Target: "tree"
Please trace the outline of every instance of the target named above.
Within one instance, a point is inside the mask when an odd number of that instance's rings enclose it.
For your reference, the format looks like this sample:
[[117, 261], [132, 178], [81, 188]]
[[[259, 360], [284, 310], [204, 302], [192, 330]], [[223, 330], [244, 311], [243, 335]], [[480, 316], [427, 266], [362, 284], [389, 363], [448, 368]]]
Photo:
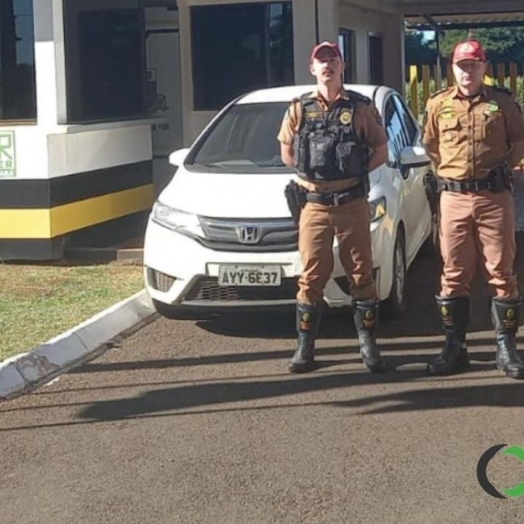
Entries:
[[522, 63], [524, 60], [524, 27], [500, 27], [498, 28], [482, 28], [470, 30], [449, 30], [445, 31], [445, 36], [441, 40], [440, 46], [443, 58], [449, 59], [454, 47], [458, 42], [466, 40], [469, 34], [481, 43], [486, 51], [488, 61], [495, 63], [506, 62], [518, 62]]
[[434, 42], [426, 40], [423, 33], [419, 31], [406, 30], [405, 35], [405, 55], [406, 65], [414, 64], [418, 65], [431, 64], [436, 64], [436, 46]]

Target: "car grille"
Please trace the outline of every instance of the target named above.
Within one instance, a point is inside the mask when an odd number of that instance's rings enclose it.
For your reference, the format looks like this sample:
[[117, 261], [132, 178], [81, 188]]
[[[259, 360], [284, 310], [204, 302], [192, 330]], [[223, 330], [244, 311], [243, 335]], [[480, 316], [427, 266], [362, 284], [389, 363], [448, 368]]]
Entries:
[[206, 247], [218, 251], [243, 252], [271, 252], [294, 251], [298, 249], [298, 232], [292, 218], [258, 220], [241, 219], [220, 219], [201, 217], [200, 222], [206, 237], [196, 239]]
[[195, 282], [185, 297], [185, 301], [197, 302], [201, 301], [206, 302], [218, 301], [222, 302], [257, 301], [291, 300], [295, 298], [297, 290], [297, 278], [283, 278], [280, 286], [241, 286], [237, 287], [233, 286], [219, 286], [217, 277], [202, 277]]

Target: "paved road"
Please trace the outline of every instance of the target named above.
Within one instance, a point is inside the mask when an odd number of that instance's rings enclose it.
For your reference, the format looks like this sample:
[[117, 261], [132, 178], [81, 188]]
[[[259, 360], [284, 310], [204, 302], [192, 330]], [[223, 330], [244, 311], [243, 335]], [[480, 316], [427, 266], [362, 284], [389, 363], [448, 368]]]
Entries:
[[[469, 374], [441, 379], [427, 378], [422, 368], [429, 354], [437, 352], [442, 339], [433, 308], [437, 261], [428, 257], [416, 260], [410, 275], [410, 308], [402, 322], [383, 322], [380, 340], [391, 372], [377, 377], [365, 372], [358, 357], [352, 324], [344, 312], [327, 317], [319, 343], [320, 370], [307, 376], [289, 376], [285, 367], [294, 345], [291, 315], [265, 315], [217, 318], [197, 322], [158, 320], [97, 360], [29, 396], [0, 405], [0, 524], [199, 523], [213, 524], [338, 523], [522, 523], [524, 511], [524, 499], [498, 500], [483, 493], [476, 479], [476, 463], [485, 450], [499, 443], [524, 445], [524, 384], [504, 378], [494, 368], [491, 333], [482, 284], [476, 283], [470, 344], [475, 366]], [[499, 487], [510, 487], [524, 480], [524, 464], [514, 458], [497, 456], [487, 472]], [[524, 283], [524, 237], [520, 239], [519, 272]]]

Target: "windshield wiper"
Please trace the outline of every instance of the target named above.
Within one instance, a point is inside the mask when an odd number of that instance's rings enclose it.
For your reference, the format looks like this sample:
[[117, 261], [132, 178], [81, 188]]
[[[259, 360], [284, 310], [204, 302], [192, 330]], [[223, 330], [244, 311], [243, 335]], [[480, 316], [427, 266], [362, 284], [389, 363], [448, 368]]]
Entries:
[[191, 165], [208, 168], [217, 168], [224, 169], [225, 167], [223, 164], [219, 163], [204, 163], [196, 162]]
[[275, 162], [271, 162], [273, 161], [269, 162], [256, 163], [257, 166], [262, 167], [286, 167], [286, 165], [282, 162], [281, 161]]

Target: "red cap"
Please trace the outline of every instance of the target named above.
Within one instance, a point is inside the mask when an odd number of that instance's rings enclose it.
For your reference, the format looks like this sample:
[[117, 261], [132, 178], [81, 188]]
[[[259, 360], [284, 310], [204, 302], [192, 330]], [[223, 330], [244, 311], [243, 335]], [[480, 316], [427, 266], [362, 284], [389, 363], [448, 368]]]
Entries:
[[328, 48], [332, 50], [336, 55], [339, 59], [343, 61], [343, 58], [342, 53], [338, 45], [338, 44], [326, 41], [325, 41], [316, 45], [313, 49], [311, 55], [311, 61], [314, 61], [313, 60], [321, 49]]
[[453, 54], [452, 63], [456, 63], [463, 60], [472, 60], [485, 61], [486, 59], [485, 53], [481, 45], [478, 41], [474, 40], [467, 40], [469, 41], [462, 42], [456, 45]]

